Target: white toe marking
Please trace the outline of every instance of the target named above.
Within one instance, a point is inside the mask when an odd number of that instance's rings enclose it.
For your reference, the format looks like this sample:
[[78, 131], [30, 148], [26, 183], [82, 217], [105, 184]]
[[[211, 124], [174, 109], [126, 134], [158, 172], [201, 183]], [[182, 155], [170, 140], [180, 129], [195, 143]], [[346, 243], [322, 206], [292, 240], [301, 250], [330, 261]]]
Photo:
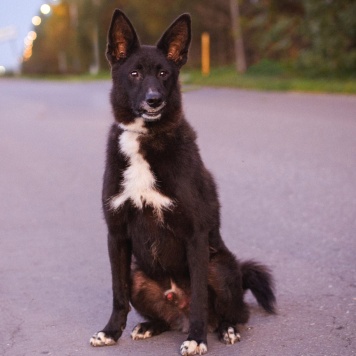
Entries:
[[140, 324], [138, 324], [133, 330], [131, 333], [131, 336], [133, 340], [137, 340], [138, 339], [137, 337], [138, 331], [140, 328]]
[[90, 344], [93, 346], [108, 346], [116, 344], [116, 342], [111, 338], [106, 336], [104, 332], [98, 332], [92, 336], [90, 340]]
[[145, 332], [143, 336], [143, 340], [144, 339], [151, 337], [152, 335], [151, 330], [150, 332], [149, 330]]
[[240, 335], [239, 333], [235, 333], [235, 331], [233, 327], [229, 327], [227, 331], [225, 333], [223, 338], [226, 344], [233, 344], [238, 341], [240, 341]]
[[198, 349], [198, 353], [199, 355], [203, 355], [203, 354], [207, 353], [208, 349], [207, 350], [207, 345], [203, 343], [201, 343], [200, 345], [199, 343]]
[[157, 191], [157, 182], [148, 162], [145, 159], [140, 152], [140, 143], [138, 139], [140, 135], [144, 134], [148, 131], [144, 126], [143, 118], [137, 118], [134, 123], [127, 125], [119, 124], [124, 131], [119, 138], [119, 150], [129, 159], [129, 165], [123, 173], [123, 191], [119, 194], [111, 198], [110, 205], [112, 209], [117, 210], [129, 199], [137, 209], [142, 209], [145, 204], [151, 206], [161, 222], [163, 218], [163, 210], [172, 208], [173, 202], [170, 198]]
[[190, 340], [192, 341], [187, 340], [181, 345], [180, 350], [182, 356], [195, 355], [202, 355], [206, 353], [207, 353], [207, 345], [203, 343], [200, 343], [199, 346], [195, 340]]
[[149, 338], [152, 336], [152, 332], [149, 330], [148, 330], [144, 333], [139, 333], [140, 327], [141, 329], [141, 324], [138, 324], [133, 330], [131, 333], [131, 336], [133, 340], [139, 340]]

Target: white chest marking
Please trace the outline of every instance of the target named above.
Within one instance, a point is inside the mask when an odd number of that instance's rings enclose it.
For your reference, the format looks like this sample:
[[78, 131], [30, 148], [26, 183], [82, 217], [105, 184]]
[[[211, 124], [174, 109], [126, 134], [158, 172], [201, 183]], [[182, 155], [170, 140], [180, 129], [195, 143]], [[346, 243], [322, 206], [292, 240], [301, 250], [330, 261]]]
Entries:
[[147, 130], [144, 126], [143, 119], [137, 118], [133, 124], [120, 126], [125, 130], [120, 136], [119, 141], [119, 150], [129, 159], [129, 165], [123, 173], [123, 191], [112, 198], [110, 204], [112, 209], [117, 210], [129, 199], [135, 207], [139, 209], [143, 208], [144, 204], [151, 206], [159, 219], [163, 219], [162, 209], [170, 209], [174, 202], [168, 197], [163, 195], [156, 190], [156, 180], [152, 172], [148, 163], [139, 151], [140, 147], [138, 138], [141, 134], [145, 134]]

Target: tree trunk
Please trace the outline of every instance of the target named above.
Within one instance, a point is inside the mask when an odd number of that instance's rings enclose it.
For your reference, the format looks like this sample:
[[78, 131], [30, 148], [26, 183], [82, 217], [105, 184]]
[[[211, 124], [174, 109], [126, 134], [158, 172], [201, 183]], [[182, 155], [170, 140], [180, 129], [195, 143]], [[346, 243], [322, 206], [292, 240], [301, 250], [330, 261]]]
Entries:
[[244, 73], [246, 70], [246, 63], [244, 47], [242, 33], [241, 29], [240, 16], [239, 11], [238, 0], [230, 0], [230, 9], [232, 25], [232, 31], [234, 40], [235, 56], [236, 68], [239, 73]]

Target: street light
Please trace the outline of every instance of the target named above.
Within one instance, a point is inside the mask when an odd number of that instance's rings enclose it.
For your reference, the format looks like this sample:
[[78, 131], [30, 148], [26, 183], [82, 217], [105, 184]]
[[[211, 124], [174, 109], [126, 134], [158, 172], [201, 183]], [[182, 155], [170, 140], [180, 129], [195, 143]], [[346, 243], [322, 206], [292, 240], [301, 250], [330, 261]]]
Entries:
[[50, 5], [47, 4], [43, 4], [40, 8], [41, 13], [45, 15], [46, 15], [50, 13], [51, 9]]
[[27, 38], [28, 38], [32, 41], [34, 41], [37, 37], [37, 33], [34, 31], [30, 31], [27, 36]]
[[24, 42], [25, 46], [23, 54], [23, 61], [25, 61], [29, 60], [32, 55], [33, 42], [37, 37], [37, 35], [35, 31], [30, 31], [26, 37], [25, 36]]
[[34, 26], [38, 26], [40, 25], [42, 20], [41, 19], [39, 16], [34, 16], [32, 19], [32, 23]]

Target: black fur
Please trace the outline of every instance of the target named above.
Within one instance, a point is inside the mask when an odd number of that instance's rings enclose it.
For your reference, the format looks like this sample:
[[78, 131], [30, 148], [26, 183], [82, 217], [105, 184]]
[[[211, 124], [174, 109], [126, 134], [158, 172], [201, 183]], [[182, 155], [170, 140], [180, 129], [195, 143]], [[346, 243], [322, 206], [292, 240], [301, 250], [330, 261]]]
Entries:
[[[188, 340], [195, 340], [198, 346], [206, 344], [208, 327], [217, 331], [221, 340], [229, 344], [225, 336], [229, 328], [237, 334], [236, 323], [247, 323], [249, 311], [243, 300], [244, 290], [250, 289], [262, 307], [268, 312], [273, 313], [275, 300], [271, 275], [266, 267], [251, 261], [240, 264], [226, 247], [220, 235], [219, 203], [214, 179], [202, 162], [196, 142], [196, 134], [184, 117], [178, 80], [180, 68], [186, 61], [191, 36], [189, 15], [185, 14], [178, 18], [166, 31], [156, 46], [141, 46], [133, 27], [127, 18], [120, 10], [115, 10], [108, 36], [107, 56], [112, 68], [113, 87], [111, 94], [111, 101], [116, 122], [111, 128], [108, 140], [106, 165], [103, 188], [103, 207], [108, 230], [108, 244], [112, 273], [113, 307], [112, 315], [102, 332], [109, 341], [117, 341], [125, 327], [130, 302], [148, 321], [137, 326], [135, 333], [137, 339], [143, 337], [147, 331], [152, 336], [170, 329], [188, 329]], [[128, 199], [118, 208], [114, 210], [110, 203], [113, 197], [123, 194], [126, 171], [130, 165], [130, 158], [122, 152], [119, 140], [131, 130], [131, 125], [138, 120], [142, 120], [145, 133], [131, 133], [139, 144], [139, 153], [148, 164], [156, 182], [153, 190], [172, 201], [172, 205], [158, 214], [153, 205], [141, 197], [142, 207], [135, 206], [132, 199]], [[101, 345], [101, 339], [96, 334], [91, 341], [94, 346]], [[183, 350], [181, 354], [189, 354]]]

